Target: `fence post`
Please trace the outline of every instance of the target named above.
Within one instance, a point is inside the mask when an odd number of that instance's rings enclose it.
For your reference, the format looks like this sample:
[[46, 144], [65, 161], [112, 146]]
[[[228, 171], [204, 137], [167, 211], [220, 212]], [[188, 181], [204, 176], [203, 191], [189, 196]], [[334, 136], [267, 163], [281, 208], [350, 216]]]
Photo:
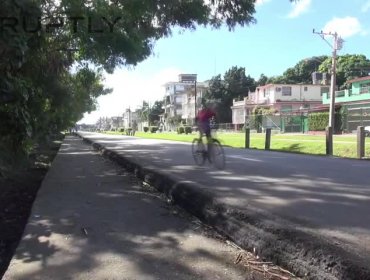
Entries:
[[245, 146], [246, 150], [248, 148], [250, 148], [250, 128], [246, 128], [245, 131]]
[[364, 127], [362, 126], [358, 126], [357, 129], [357, 157], [361, 159], [362, 158], [365, 156], [365, 138]]
[[271, 128], [266, 128], [266, 133], [265, 146], [265, 150], [269, 150], [270, 149], [271, 137]]
[[333, 131], [332, 127], [328, 126], [327, 128], [326, 126], [326, 155], [333, 155]]

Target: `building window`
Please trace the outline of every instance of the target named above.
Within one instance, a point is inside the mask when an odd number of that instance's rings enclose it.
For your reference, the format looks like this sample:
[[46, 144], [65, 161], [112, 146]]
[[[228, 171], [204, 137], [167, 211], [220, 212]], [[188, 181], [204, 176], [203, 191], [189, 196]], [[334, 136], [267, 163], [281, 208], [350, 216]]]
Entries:
[[320, 90], [320, 95], [321, 97], [324, 93], [328, 93], [329, 95], [329, 87], [321, 87]]
[[284, 87], [283, 85], [282, 90], [282, 96], [291, 96], [291, 87], [286, 87], [286, 86]]
[[292, 110], [292, 105], [282, 105], [281, 108], [281, 112], [291, 112]]
[[369, 93], [370, 91], [370, 83], [363, 83], [365, 84], [361, 84], [360, 87], [360, 94]]

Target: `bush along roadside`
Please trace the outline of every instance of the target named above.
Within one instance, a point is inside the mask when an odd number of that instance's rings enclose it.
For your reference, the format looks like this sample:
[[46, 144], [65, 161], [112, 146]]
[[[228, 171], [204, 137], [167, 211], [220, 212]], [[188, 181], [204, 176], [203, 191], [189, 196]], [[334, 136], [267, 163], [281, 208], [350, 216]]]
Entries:
[[177, 133], [180, 134], [191, 134], [192, 132], [192, 127], [190, 126], [179, 126], [177, 129]]

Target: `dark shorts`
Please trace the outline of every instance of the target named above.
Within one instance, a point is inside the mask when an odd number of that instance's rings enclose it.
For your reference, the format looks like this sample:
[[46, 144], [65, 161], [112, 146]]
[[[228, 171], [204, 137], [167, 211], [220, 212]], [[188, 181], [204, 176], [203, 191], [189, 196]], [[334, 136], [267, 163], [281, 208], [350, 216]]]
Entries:
[[211, 130], [209, 122], [199, 122], [199, 127], [200, 133], [204, 134], [205, 135], [207, 136], [205, 137], [210, 137], [211, 135]]

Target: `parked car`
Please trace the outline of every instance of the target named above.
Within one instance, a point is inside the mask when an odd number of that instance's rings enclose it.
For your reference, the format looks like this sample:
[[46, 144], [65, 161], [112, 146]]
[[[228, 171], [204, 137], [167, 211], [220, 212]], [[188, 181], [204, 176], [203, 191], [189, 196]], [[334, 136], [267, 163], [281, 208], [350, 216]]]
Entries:
[[370, 126], [366, 126], [364, 129], [365, 133], [365, 137], [370, 137]]

